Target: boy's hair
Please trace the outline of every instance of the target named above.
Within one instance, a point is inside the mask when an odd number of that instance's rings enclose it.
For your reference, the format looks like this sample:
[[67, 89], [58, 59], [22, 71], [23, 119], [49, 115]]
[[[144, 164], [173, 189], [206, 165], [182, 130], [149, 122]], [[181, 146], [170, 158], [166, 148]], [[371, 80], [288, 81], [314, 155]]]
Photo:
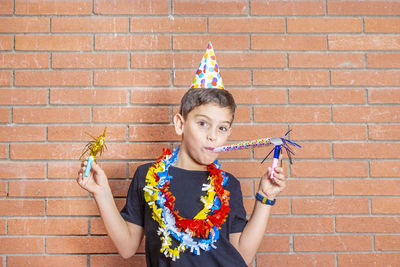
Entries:
[[226, 107], [230, 109], [232, 114], [232, 122], [233, 122], [236, 105], [233, 97], [227, 90], [219, 89], [211, 88], [213, 89], [197, 88], [190, 88], [181, 99], [180, 113], [185, 120], [188, 114], [195, 108], [201, 105], [213, 103], [217, 104], [222, 107]]

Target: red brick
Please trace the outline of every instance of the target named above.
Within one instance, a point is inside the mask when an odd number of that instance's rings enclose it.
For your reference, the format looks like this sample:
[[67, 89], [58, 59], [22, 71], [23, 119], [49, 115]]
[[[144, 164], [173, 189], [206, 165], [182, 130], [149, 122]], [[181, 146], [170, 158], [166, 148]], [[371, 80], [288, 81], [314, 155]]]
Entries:
[[92, 11], [91, 0], [81, 0], [59, 1], [45, 1], [45, 2], [38, 0], [15, 0], [15, 14], [20, 15], [90, 15]]
[[110, 180], [109, 182], [112, 193], [114, 197], [126, 197], [131, 181], [129, 180]]
[[94, 216], [99, 215], [98, 209], [94, 199], [48, 199], [46, 207], [46, 216], [71, 216], [72, 213], [75, 216]]
[[167, 52], [163, 53], [132, 53], [131, 56], [131, 63], [130, 63], [132, 68], [161, 68], [166, 69], [164, 68], [180, 67], [175, 64], [174, 54], [170, 54]]
[[271, 254], [257, 254], [256, 257], [258, 266], [306, 266], [310, 267], [312, 266], [316, 267], [323, 266], [331, 267], [335, 266], [335, 254], [308, 254], [310, 253], [304, 254]]
[[268, 124], [235, 124], [235, 122], [232, 126], [232, 133], [229, 138], [230, 142], [237, 143], [246, 140], [260, 139], [260, 133], [264, 133], [270, 137], [275, 136], [279, 136], [283, 135], [286, 129], [286, 125], [280, 124], [266, 125]]
[[[103, 133], [105, 126], [99, 125], [94, 125], [82, 127], [82, 126], [73, 125], [69, 126], [63, 125], [51, 126], [51, 124], [48, 128], [48, 140], [53, 141], [87, 141], [92, 140], [92, 136], [96, 138]], [[106, 131], [106, 145], [108, 141], [124, 141], [126, 134], [126, 126], [108, 125]]]
[[[254, 187], [254, 183], [253, 179], [239, 179], [242, 193], [243, 196], [249, 197], [253, 197], [255, 193]], [[238, 177], [235, 173], [233, 174], [237, 177]], [[258, 185], [257, 186], [258, 188]]]
[[11, 0], [1, 0], [0, 10], [0, 14], [3, 15], [12, 15], [13, 11], [13, 1]]
[[0, 71], [0, 86], [10, 86], [11, 84], [11, 72], [9, 71]]
[[86, 237], [46, 237], [46, 253], [116, 253], [117, 251], [112, 242], [108, 237], [99, 237], [90, 236]]
[[[238, 53], [218, 53], [218, 62], [220, 66], [223, 66], [223, 68], [233, 67], [234, 68], [274, 68], [272, 67], [281, 68], [286, 67], [286, 58], [285, 54], [281, 53], [273, 53], [255, 52], [247, 53], [242, 52]], [[201, 57], [199, 57], [197, 61], [200, 61]]]
[[209, 32], [218, 32], [222, 33], [231, 32], [262, 32], [283, 33], [285, 30], [284, 19], [280, 18], [239, 18], [241, 17], [233, 18], [225, 18], [220, 17], [214, 18], [210, 17], [208, 22], [209, 24]]
[[373, 200], [371, 205], [372, 209], [372, 214], [397, 214], [399, 210], [400, 206], [400, 198], [396, 197], [379, 197], [371, 199]]
[[192, 15], [197, 14], [195, 15], [211, 14], [216, 15], [214, 14], [244, 15], [248, 13], [248, 5], [246, 1], [241, 1], [229, 0], [221, 2], [222, 1], [207, 1], [207, 2], [199, 0], [185, 1], [187, 0], [173, 0], [173, 14], [188, 14]]
[[397, 152], [398, 152], [400, 148], [399, 143], [391, 143], [387, 142], [385, 143], [344, 143], [338, 144], [340, 143], [333, 144], [334, 154], [334, 158], [368, 158], [372, 159], [383, 158], [399, 158], [400, 156]]
[[398, 180], [382, 179], [344, 179], [342, 180], [335, 180], [334, 185], [334, 189], [335, 195], [354, 195], [363, 196], [370, 195], [374, 196], [383, 195], [396, 195], [400, 194], [400, 183]]
[[306, 124], [297, 124], [290, 127], [294, 131], [291, 133], [292, 137], [301, 140], [366, 140], [366, 129], [365, 125], [333, 124], [335, 125], [327, 124], [310, 125]]
[[301, 251], [303, 252], [308, 251], [312, 252], [319, 251], [367, 251], [372, 249], [372, 237], [367, 235], [336, 235], [312, 236], [309, 235], [305, 236], [294, 236], [294, 251]]
[[39, 143], [35, 143], [27, 144], [21, 143], [23, 144], [10, 144], [10, 159], [35, 159], [33, 160], [41, 159], [61, 159], [59, 160], [72, 159], [77, 160], [81, 154], [81, 152], [85, 144], [68, 144], [68, 145], [61, 143], [45, 143], [47, 144]]
[[0, 108], [0, 122], [3, 123], [7, 123], [9, 122], [10, 114], [10, 109], [8, 108]]
[[[289, 56], [289, 67], [298, 68], [351, 68], [360, 68], [364, 67], [364, 55], [355, 53], [294, 53], [290, 53]], [[326, 92], [329, 90], [323, 90]]]
[[400, 36], [396, 35], [329, 35], [328, 38], [328, 46], [330, 50], [398, 50], [400, 47]]
[[379, 252], [375, 253], [355, 253], [337, 254], [337, 262], [338, 266], [343, 266], [362, 267], [369, 266], [372, 264], [375, 266], [381, 266], [379, 267], [388, 266], [396, 266], [400, 260], [400, 253], [382, 253]]
[[206, 18], [179, 17], [139, 17], [137, 18], [132, 18], [130, 23], [131, 27], [131, 32], [149, 32], [153, 33], [162, 32], [171, 32], [175, 33], [180, 32], [187, 32], [191, 33], [196, 32], [206, 32], [207, 28], [207, 22]]
[[1, 216], [43, 216], [44, 214], [44, 208], [45, 210], [44, 201], [42, 200], [29, 200], [5, 199], [7, 200], [2, 199], [1, 201], [0, 199], [0, 212]]
[[280, 106], [274, 107], [254, 107], [254, 121], [257, 122], [326, 122], [330, 120], [330, 112], [329, 108], [321, 107], [310, 107]]
[[17, 86], [54, 86], [89, 86], [91, 83], [91, 75], [90, 71], [63, 71], [57, 70], [29, 71], [24, 71], [15, 71], [14, 84]]
[[399, 118], [400, 111], [400, 107], [396, 106], [344, 106], [342, 107], [338, 106], [332, 108], [332, 116], [334, 122], [369, 122], [367, 123], [377, 122], [381, 123], [382, 122], [400, 122], [400, 116]]
[[396, 235], [375, 235], [375, 249], [379, 251], [390, 250], [388, 251], [400, 250], [400, 244], [399, 246], [400, 238], [400, 237]]
[[19, 253], [23, 254], [28, 253], [42, 253], [43, 251], [43, 238], [39, 237], [0, 237], [0, 242], [3, 246], [0, 246], [0, 253], [5, 254], [12, 254]]
[[336, 217], [336, 232], [343, 232], [366, 233], [391, 233], [395, 232], [398, 233], [400, 228], [400, 223], [396, 217], [382, 217], [362, 216], [358, 217], [354, 216], [347, 217]]
[[39, 179], [41, 178], [45, 178], [45, 165], [44, 163], [34, 162], [14, 162], [10, 161], [12, 162], [0, 162], [0, 178], [11, 179], [20, 178], [24, 179], [29, 178], [35, 178]]
[[12, 256], [7, 256], [7, 266], [11, 267], [26, 266], [44, 266], [61, 267], [68, 266], [83, 267], [87, 266], [87, 255], [48, 255], [44, 256], [34, 255], [24, 256], [20, 255], [16, 256], [10, 255]]
[[173, 39], [173, 46], [174, 50], [199, 50], [204, 51], [210, 41], [211, 41], [215, 50], [218, 56], [218, 50], [247, 50], [249, 47], [249, 43], [248, 36], [242, 35], [176, 35]]
[[394, 104], [398, 103], [398, 99], [400, 98], [400, 90], [394, 89], [383, 89], [379, 88], [381, 89], [369, 89], [368, 92], [368, 102], [371, 103], [381, 103]]
[[130, 102], [132, 104], [150, 104], [148, 103], [155, 104], [179, 104], [181, 98], [188, 89], [142, 89], [138, 88], [139, 89], [132, 89], [130, 93], [131, 97]]
[[129, 141], [180, 141], [181, 137], [177, 135], [173, 126], [174, 125], [133, 125], [129, 127]]
[[89, 104], [93, 105], [110, 104], [127, 104], [127, 94], [126, 90], [110, 89], [84, 89], [80, 90], [62, 89], [50, 89], [50, 104]]
[[0, 235], [5, 235], [6, 233], [6, 219], [0, 219]]
[[168, 144], [164, 143], [110, 143], [108, 146], [109, 150], [103, 154], [102, 159], [118, 159], [123, 160], [130, 159], [128, 160], [137, 159], [144, 159], [153, 160], [159, 157], [162, 151], [162, 148], [168, 147]]
[[371, 0], [363, 1], [353, 0], [349, 1], [333, 0], [328, 0], [328, 8], [327, 10], [329, 15], [371, 15], [375, 16], [380, 15], [396, 15], [400, 14], [400, 3], [396, 1], [381, 1]]
[[267, 231], [269, 233], [332, 233], [334, 227], [332, 218], [324, 217], [271, 217], [268, 224]]
[[[366, 56], [367, 67], [370, 68], [400, 68], [400, 54], [396, 53], [367, 53]], [[385, 89], [381, 89], [379, 90], [383, 90]]]
[[7, 181], [0, 181], [0, 196], [2, 197], [6, 197], [7, 195], [7, 190], [6, 185], [7, 187]]
[[372, 140], [399, 140], [400, 138], [400, 125], [386, 124], [372, 124], [368, 126], [369, 139]]
[[95, 49], [98, 50], [165, 50], [170, 49], [170, 36], [164, 35], [95, 35]]
[[105, 70], [99, 71], [94, 71], [94, 85], [103, 86], [168, 86], [170, 83], [170, 72], [162, 70], [126, 70]]
[[89, 194], [84, 190], [76, 183], [73, 179], [72, 181], [9, 181], [8, 195], [12, 197], [54, 197], [61, 196], [65, 197], [74, 196], [86, 196]]
[[292, 171], [291, 174], [294, 177], [324, 177], [328, 178], [337, 177], [368, 177], [368, 166], [367, 162], [343, 161], [301, 161], [299, 162], [295, 162], [291, 168]]
[[4, 159], [8, 157], [8, 144], [0, 144], [0, 159]]
[[365, 104], [365, 94], [363, 89], [311, 89], [293, 89], [289, 90], [289, 102], [295, 104]]
[[47, 90], [41, 89], [0, 89], [0, 104], [3, 105], [39, 105], [47, 103]]
[[303, 198], [299, 199], [292, 199], [292, 214], [310, 214], [319, 215], [326, 214], [369, 214], [369, 200], [366, 198], [306, 198], [308, 199]]
[[145, 266], [146, 262], [145, 255], [144, 255], [137, 254], [132, 257], [128, 259], [123, 259], [121, 256], [117, 255], [90, 255], [90, 260], [91, 266], [95, 267], [114, 266], [124, 267], [135, 266]]
[[159, 0], [148, 1], [144, 0], [136, 0], [132, 1], [126, 0], [116, 0], [111, 3], [106, 0], [94, 0], [94, 14], [101, 14], [124, 15], [122, 14], [131, 15], [136, 15], [140, 14], [147, 15], [155, 15], [168, 14], [169, 10], [169, 4], [167, 1]]
[[129, 18], [98, 17], [54, 17], [51, 21], [51, 32], [55, 32], [58, 33], [63, 32], [78, 33], [82, 32], [87, 33], [116, 32], [129, 32]]
[[399, 166], [398, 161], [370, 161], [370, 172], [372, 177], [399, 177], [400, 175], [400, 170]]
[[52, 53], [52, 68], [75, 68], [73, 69], [81, 68], [88, 68], [92, 69], [101, 68], [108, 68], [106, 69], [115, 68], [128, 68], [128, 55], [120, 53], [98, 53], [94, 54], [90, 53]]
[[355, 32], [360, 33], [362, 30], [362, 20], [359, 18], [326, 18], [287, 18], [287, 33], [330, 33], [351, 32]]
[[247, 106], [238, 106], [235, 112], [235, 123], [242, 122], [250, 122], [250, 108]]
[[326, 50], [326, 37], [322, 36], [313, 36], [291, 35], [253, 35], [251, 39], [251, 48], [257, 50], [319, 50]]
[[331, 196], [333, 192], [333, 183], [331, 180], [313, 179], [293, 179], [289, 178], [286, 189], [281, 193], [281, 196], [314, 196], [312, 197], [319, 196]]
[[256, 85], [284, 86], [327, 86], [329, 83], [329, 72], [322, 70], [312, 70], [308, 71], [304, 70], [253, 70], [253, 84]]
[[27, 219], [8, 219], [8, 234], [11, 235], [88, 235], [88, 230], [87, 226], [88, 224], [88, 218], [51, 218]]
[[287, 93], [286, 89], [266, 89], [262, 88], [230, 89], [229, 87], [229, 92], [234, 96], [236, 104], [287, 104]]
[[[246, 70], [224, 70], [221, 74], [225, 86], [236, 85], [234, 86], [243, 85], [250, 85], [250, 75], [251, 75], [250, 71]], [[174, 85], [179, 86], [185, 86], [189, 87], [192, 81], [195, 74], [195, 71], [184, 71], [176, 70], [174, 73]]]
[[107, 233], [107, 232], [102, 219], [101, 220], [101, 216], [100, 218], [94, 218], [90, 219], [90, 234], [93, 235], [106, 235]]
[[18, 33], [41, 32], [49, 32], [50, 27], [50, 23], [49, 18], [41, 17], [5, 17], [0, 19], [0, 32]]
[[[66, 179], [64, 178], [75, 179], [77, 176], [77, 174], [80, 167], [80, 162], [78, 161], [70, 162], [66, 162], [48, 162], [48, 178], [53, 178], [57, 179], [61, 178]], [[100, 166], [105, 172], [109, 179], [116, 178], [126, 178], [126, 163], [122, 162], [97, 162]], [[101, 156], [100, 159], [101, 161]]]
[[399, 28], [400, 23], [400, 19], [398, 18], [365, 18], [364, 20], [365, 28], [365, 32], [384, 33], [396, 33], [400, 32], [400, 26]]
[[325, 15], [325, 8], [324, 1], [317, 0], [315, 1], [299, 1], [295, 0], [283, 1], [272, 1], [254, 0], [250, 0], [251, 11], [251, 15], [284, 15], [282, 16], [289, 15], [287, 16], [296, 15]]
[[46, 51], [87, 51], [91, 50], [92, 44], [92, 36], [66, 35], [16, 35], [15, 38], [15, 50], [23, 50]]
[[3, 35], [1, 36], [0, 37], [0, 51], [3, 50], [11, 50], [13, 47], [13, 40], [12, 36], [9, 36]]
[[139, 122], [143, 123], [148, 122], [165, 123], [169, 122], [169, 108], [165, 107], [101, 107], [97, 108], [93, 108], [93, 122], [123, 122], [130, 123]]
[[0, 124], [0, 141], [44, 141], [45, 139], [45, 127], [39, 126], [1, 126]]
[[20, 123], [60, 123], [89, 122], [90, 116], [89, 108], [83, 108], [63, 107], [65, 108], [57, 107], [42, 107], [24, 108], [13, 108], [13, 122]]
[[290, 237], [288, 236], [279, 236], [265, 235], [262, 241], [258, 250], [260, 252], [289, 252], [290, 250]]

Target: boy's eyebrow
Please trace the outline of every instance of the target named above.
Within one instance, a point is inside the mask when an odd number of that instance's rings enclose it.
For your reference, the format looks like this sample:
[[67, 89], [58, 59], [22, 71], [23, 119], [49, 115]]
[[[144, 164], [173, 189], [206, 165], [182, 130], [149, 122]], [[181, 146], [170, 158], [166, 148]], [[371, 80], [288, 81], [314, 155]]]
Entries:
[[[206, 115], [202, 114], [196, 114], [195, 117], [204, 117], [209, 120], [213, 120], [211, 118]], [[223, 121], [220, 123], [224, 123], [231, 124], [231, 121]]]

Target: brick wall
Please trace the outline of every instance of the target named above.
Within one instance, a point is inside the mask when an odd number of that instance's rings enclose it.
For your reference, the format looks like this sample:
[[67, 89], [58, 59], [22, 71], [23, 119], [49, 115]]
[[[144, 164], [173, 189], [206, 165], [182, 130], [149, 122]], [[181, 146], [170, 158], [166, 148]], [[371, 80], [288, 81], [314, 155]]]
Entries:
[[[220, 1], [186, 0], [67, 0], [63, 1], [27, 0], [0, 0], [0, 266], [144, 266], [143, 245], [140, 254], [126, 261], [116, 254], [116, 250], [106, 235], [94, 201], [75, 181], [81, 150], [89, 138], [85, 132], [98, 136], [107, 125], [108, 150], [101, 159], [101, 164], [107, 172], [118, 207], [122, 207], [129, 183], [137, 165], [155, 159], [164, 147], [178, 143], [171, 124], [181, 96], [187, 89], [209, 41], [213, 43], [226, 87], [235, 95], [238, 106], [232, 141], [282, 135], [289, 128], [294, 129], [291, 138], [302, 145], [292, 166], [284, 162], [289, 184], [274, 208], [267, 232], [252, 266], [376, 266], [400, 266], [400, 169], [399, 165], [400, 137], [400, 1], [348, 1], [326, 0], [303, 1], [229, 0]], [[246, 210], [251, 213], [254, 191], [260, 177], [270, 163], [258, 164], [269, 149], [261, 149], [225, 153], [222, 160], [224, 168], [240, 177]]]

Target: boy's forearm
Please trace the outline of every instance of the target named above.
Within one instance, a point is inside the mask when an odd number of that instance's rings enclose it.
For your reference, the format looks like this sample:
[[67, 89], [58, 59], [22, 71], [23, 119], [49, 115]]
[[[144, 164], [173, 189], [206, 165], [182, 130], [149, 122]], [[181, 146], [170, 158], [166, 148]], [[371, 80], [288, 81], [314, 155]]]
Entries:
[[102, 219], [107, 232], [122, 257], [127, 258], [135, 254], [137, 249], [140, 244], [142, 237], [142, 233], [131, 233], [128, 227], [127, 223], [120, 214], [114, 200], [111, 190], [108, 189], [94, 196]]
[[241, 254], [248, 265], [256, 254], [264, 236], [266, 229], [270, 213], [271, 207], [270, 205], [263, 204], [259, 201], [255, 201], [254, 209], [252, 214], [249, 220], [240, 236], [237, 249]]

